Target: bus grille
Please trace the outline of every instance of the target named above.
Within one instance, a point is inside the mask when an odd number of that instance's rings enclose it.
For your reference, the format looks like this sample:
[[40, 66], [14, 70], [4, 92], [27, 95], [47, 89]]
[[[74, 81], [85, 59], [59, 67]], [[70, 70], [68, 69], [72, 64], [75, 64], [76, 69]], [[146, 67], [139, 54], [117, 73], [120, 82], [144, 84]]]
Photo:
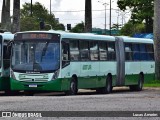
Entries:
[[19, 77], [19, 81], [24, 82], [48, 82], [49, 76], [48, 78], [48, 74], [20, 74]]

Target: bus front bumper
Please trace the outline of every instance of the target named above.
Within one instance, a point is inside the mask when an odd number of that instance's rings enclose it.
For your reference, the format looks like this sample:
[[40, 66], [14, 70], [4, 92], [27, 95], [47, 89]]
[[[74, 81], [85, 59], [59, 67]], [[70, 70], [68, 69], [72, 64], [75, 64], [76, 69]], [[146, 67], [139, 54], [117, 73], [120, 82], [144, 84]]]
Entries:
[[43, 91], [65, 91], [69, 89], [69, 79], [61, 79], [61, 78], [54, 80], [50, 81], [43, 83], [45, 82], [40, 83], [42, 82], [23, 82], [10, 78], [11, 90], [28, 90]]

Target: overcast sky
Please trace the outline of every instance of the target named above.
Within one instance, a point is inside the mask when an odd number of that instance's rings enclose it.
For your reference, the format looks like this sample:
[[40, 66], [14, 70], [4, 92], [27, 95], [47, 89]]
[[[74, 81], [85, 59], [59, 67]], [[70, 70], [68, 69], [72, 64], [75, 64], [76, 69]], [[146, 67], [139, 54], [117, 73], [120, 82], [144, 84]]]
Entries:
[[[76, 24], [82, 22], [80, 21], [84, 21], [84, 14], [85, 4], [85, 0], [51, 0], [51, 10], [53, 14], [54, 14], [56, 18], [59, 18], [59, 22], [64, 24], [65, 26], [68, 24], [72, 24], [72, 26], [73, 28]], [[103, 28], [104, 30], [105, 20], [105, 8], [102, 4], [106, 2], [108, 4], [109, 4], [109, 0], [92, 0], [92, 26], [98, 28]], [[112, 22], [110, 23], [114, 24], [118, 24], [116, 23], [122, 24], [126, 23], [128, 20], [130, 16], [129, 13], [124, 13], [123, 14], [125, 14], [123, 18], [122, 15], [122, 11], [118, 13], [117, 2], [117, 0], [112, 0]], [[33, 4], [36, 2], [40, 2], [43, 5], [50, 11], [50, 0], [32, 0]], [[107, 5], [106, 16], [106, 27], [108, 30], [109, 26], [109, 5]], [[21, 9], [23, 4], [26, 2], [31, 2], [31, 0], [20, 0], [21, 2]], [[11, 0], [11, 16], [13, 13], [13, 0]], [[2, 1], [4, 0], [1, 0], [0, 5], [0, 11], [2, 8]], [[0, 12], [0, 17], [1, 15], [1, 10]], [[98, 2], [99, 1], [101, 2]]]

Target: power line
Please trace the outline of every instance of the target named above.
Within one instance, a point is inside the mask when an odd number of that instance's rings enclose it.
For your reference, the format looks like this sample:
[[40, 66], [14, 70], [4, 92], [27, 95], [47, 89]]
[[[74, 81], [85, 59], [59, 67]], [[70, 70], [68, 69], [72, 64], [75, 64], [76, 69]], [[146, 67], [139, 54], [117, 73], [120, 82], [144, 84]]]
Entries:
[[[70, 10], [62, 11], [58, 11], [52, 10], [52, 12], [84, 12], [86, 10]], [[101, 11], [105, 11], [105, 9], [102, 9], [100, 10], [93, 10], [91, 11], [96, 12], [97, 11], [97, 12]], [[117, 9], [111, 9], [114, 10], [119, 10]], [[106, 9], [107, 10], [109, 11], [109, 9]], [[9, 10], [12, 11], [14, 10]], [[2, 11], [1, 9], [0, 11]]]
[[[54, 10], [51, 12], [84, 12], [86, 10], [74, 10], [62, 11], [54, 11]], [[96, 11], [104, 11], [106, 10], [104, 9], [100, 9], [102, 10], [92, 10], [93, 12]], [[112, 9], [113, 10], [119, 10], [117, 9]], [[105, 9], [107, 10], [111, 10], [109, 9]]]

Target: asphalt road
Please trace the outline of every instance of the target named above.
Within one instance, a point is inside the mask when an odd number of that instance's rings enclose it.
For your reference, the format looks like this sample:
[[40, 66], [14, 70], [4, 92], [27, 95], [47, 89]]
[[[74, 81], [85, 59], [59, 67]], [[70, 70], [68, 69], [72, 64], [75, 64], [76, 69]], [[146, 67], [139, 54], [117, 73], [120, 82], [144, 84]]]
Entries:
[[[97, 111], [149, 111], [160, 111], [160, 88], [146, 88], [142, 91], [138, 92], [132, 92], [127, 89], [129, 88], [114, 88], [113, 93], [109, 94], [98, 94], [94, 91], [86, 91], [80, 90], [79, 94], [76, 96], [66, 96], [62, 93], [38, 93], [33, 96], [25, 96], [21, 94], [14, 96], [5, 96], [2, 92], [0, 95], [0, 111], [33, 111], [37, 112], [39, 111], [95, 111], [95, 115]], [[92, 114], [92, 115], [87, 117], [83, 117], [83, 119], [93, 119], [111, 119], [111, 118], [107, 117], [96, 118], [91, 116], [93, 116], [94, 112], [90, 114]], [[160, 115], [159, 117], [138, 117], [138, 119], [152, 119], [156, 120], [160, 119]], [[75, 118], [74, 117], [70, 118], [56, 117], [56, 119], [82, 119], [82, 118], [79, 117]], [[34, 119], [38, 120], [49, 119], [54, 119], [52, 118], [31, 118]], [[114, 118], [114, 114], [112, 118], [113, 120], [118, 118]], [[130, 119], [134, 119], [136, 117], [130, 117]], [[127, 118], [123, 117], [123, 119], [129, 120]], [[122, 119], [120, 116], [119, 119], [121, 118]], [[62, 115], [63, 117], [63, 112]]]

